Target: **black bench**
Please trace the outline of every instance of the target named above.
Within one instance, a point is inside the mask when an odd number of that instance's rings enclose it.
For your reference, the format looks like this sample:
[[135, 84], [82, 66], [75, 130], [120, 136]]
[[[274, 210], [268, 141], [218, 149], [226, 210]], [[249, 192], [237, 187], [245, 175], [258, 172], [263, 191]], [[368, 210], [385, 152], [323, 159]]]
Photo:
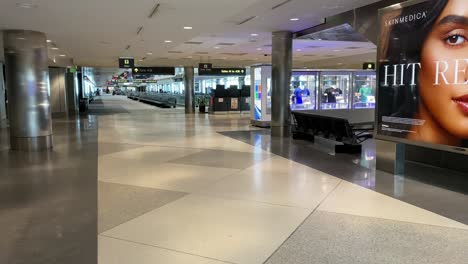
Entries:
[[150, 104], [155, 105], [162, 108], [175, 108], [177, 103], [177, 99], [174, 97], [167, 96], [149, 95], [140, 95], [138, 98], [139, 101]]
[[325, 116], [304, 112], [293, 111], [292, 113], [295, 123], [295, 129], [293, 132], [293, 139], [305, 139], [313, 141], [315, 136], [322, 136], [327, 139], [332, 138], [341, 143], [335, 145], [335, 153], [360, 153], [362, 150], [362, 142], [373, 137], [372, 131], [374, 126], [367, 124], [362, 124], [353, 126], [349, 124], [347, 119]]

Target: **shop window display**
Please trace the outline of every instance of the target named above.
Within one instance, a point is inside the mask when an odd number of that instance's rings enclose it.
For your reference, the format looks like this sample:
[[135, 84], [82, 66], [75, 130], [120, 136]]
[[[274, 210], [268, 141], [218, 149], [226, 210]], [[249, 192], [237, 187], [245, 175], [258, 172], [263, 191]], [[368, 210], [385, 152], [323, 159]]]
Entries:
[[376, 82], [376, 78], [375, 74], [357, 73], [354, 76], [354, 87], [353, 108], [356, 109], [371, 108], [375, 108], [375, 102]]
[[316, 99], [317, 77], [317, 73], [293, 73], [291, 84], [290, 97], [292, 110], [316, 110]]
[[351, 77], [351, 73], [341, 73], [338, 72], [334, 73], [322, 73], [321, 78], [321, 110], [342, 109], [349, 109], [349, 100], [351, 89], [351, 83], [350, 81]]

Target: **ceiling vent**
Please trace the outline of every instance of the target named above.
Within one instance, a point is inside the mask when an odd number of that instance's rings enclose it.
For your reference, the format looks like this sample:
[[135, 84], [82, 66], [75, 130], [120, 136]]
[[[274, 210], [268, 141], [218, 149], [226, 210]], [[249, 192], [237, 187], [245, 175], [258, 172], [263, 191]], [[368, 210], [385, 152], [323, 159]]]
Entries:
[[210, 54], [208, 52], [196, 52], [195, 54], [203, 55]]
[[232, 46], [236, 44], [234, 43], [220, 43], [216, 44], [216, 46]]
[[161, 4], [159, 3], [157, 3], [153, 8], [150, 13], [148, 17], [150, 19], [156, 14]]
[[159, 57], [156, 59], [161, 60], [166, 60], [170, 58], [166, 57]]
[[195, 45], [200, 45], [204, 43], [202, 42], [188, 41], [189, 42], [184, 42], [184, 44]]
[[258, 17], [256, 16], [252, 16], [248, 18], [237, 23], [237, 25], [241, 25], [246, 23]]
[[224, 55], [237, 56], [241, 56], [249, 54], [247, 53], [221, 53]]
[[306, 54], [302, 56], [308, 57], [312, 57], [317, 55], [311, 54]]
[[168, 51], [168, 53], [175, 54], [180, 54], [184, 52], [180, 51]]
[[310, 46], [305, 47], [308, 48], [313, 49], [316, 48], [321, 48], [324, 46], [312, 45]]
[[324, 57], [329, 57], [327, 58], [334, 57], [335, 57], [335, 55], [324, 55]]
[[272, 7], [271, 9], [274, 10], [282, 6], [283, 6], [292, 1], [293, 0], [287, 0], [285, 1], [284, 1]]
[[263, 47], [272, 47], [272, 44], [266, 44], [268, 45], [264, 45]]

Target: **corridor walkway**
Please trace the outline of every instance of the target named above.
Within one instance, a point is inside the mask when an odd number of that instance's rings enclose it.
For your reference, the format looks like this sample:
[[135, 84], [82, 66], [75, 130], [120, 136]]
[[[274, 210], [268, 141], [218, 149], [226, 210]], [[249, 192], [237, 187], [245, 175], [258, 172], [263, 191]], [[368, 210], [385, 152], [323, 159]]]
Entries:
[[198, 114], [186, 116], [183, 109], [161, 109], [123, 98], [125, 97], [102, 97], [101, 108], [120, 109], [116, 115], [109, 111], [98, 116], [99, 244], [99, 264], [203, 263], [208, 264], [233, 263], [242, 264], [267, 263], [271, 264], [290, 263], [409, 263], [465, 263], [468, 258], [468, 226], [437, 214], [400, 201], [271, 153], [258, 146], [254, 146], [223, 135], [218, 132], [252, 130], [248, 116]]

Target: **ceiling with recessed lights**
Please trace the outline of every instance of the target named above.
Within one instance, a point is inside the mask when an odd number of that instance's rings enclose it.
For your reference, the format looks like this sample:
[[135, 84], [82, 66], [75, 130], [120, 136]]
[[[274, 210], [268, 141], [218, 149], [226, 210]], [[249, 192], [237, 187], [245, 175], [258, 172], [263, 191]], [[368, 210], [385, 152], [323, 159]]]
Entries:
[[[379, 1], [375, 0], [261, 0], [143, 0], [134, 1], [118, 0], [3, 0], [0, 3], [0, 29], [25, 29], [45, 32], [49, 41], [49, 58], [58, 60], [62, 54], [68, 59], [73, 58], [75, 65], [109, 67], [116, 67], [119, 56], [134, 57], [139, 66], [195, 65], [201, 62], [210, 62], [220, 66], [242, 66], [271, 62], [271, 32], [282, 30], [298, 31], [322, 23], [323, 18]], [[361, 63], [363, 59], [375, 60], [375, 46], [368, 42], [323, 41], [305, 39], [294, 41], [294, 67], [330, 67], [343, 66]]]

